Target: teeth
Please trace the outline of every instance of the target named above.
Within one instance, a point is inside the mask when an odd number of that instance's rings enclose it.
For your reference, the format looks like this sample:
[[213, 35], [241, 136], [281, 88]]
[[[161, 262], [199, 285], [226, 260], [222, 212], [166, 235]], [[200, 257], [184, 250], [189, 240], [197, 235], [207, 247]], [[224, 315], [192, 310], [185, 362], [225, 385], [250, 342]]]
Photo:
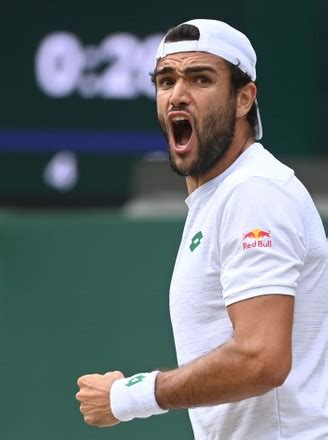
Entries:
[[171, 121], [176, 122], [188, 120], [187, 118], [181, 116], [177, 116], [171, 119], [173, 120]]

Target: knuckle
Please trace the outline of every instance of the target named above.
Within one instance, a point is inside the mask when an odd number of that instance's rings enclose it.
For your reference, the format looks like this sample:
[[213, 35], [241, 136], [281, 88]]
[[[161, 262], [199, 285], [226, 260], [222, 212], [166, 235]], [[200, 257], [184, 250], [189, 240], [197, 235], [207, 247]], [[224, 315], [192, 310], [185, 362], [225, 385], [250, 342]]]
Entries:
[[94, 425], [94, 420], [93, 416], [87, 415], [84, 418], [85, 423], [87, 423], [89, 425]]
[[91, 374], [87, 374], [80, 376], [77, 381], [78, 385], [82, 385], [86, 383], [92, 376]]

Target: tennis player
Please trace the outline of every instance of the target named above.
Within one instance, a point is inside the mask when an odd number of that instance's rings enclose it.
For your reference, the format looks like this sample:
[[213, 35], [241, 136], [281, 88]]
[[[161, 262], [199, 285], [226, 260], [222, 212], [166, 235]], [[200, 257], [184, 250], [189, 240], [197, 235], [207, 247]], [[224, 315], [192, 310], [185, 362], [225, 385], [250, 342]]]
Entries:
[[102, 427], [159, 414], [178, 408], [188, 408], [195, 440], [322, 440], [328, 438], [328, 249], [322, 222], [309, 194], [292, 170], [280, 162], [261, 145], [262, 127], [257, 99], [256, 74], [256, 55], [250, 42], [244, 34], [220, 21], [197, 19], [181, 24], [169, 31], [159, 46], [153, 78], [156, 88], [158, 119], [168, 141], [171, 166], [176, 173], [185, 176], [189, 195], [186, 201], [189, 210], [173, 274], [170, 291], [170, 309], [179, 367], [171, 371], [142, 372], [126, 378], [118, 371], [79, 377], [77, 398], [86, 423]]

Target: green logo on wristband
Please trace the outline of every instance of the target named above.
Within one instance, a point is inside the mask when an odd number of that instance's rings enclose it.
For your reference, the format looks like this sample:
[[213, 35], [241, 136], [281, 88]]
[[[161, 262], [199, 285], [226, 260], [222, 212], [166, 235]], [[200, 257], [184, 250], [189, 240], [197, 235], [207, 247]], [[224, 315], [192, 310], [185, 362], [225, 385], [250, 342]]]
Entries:
[[141, 382], [145, 379], [146, 376], [142, 374], [138, 374], [140, 375], [137, 375], [131, 378], [129, 381], [126, 385], [128, 387], [135, 385]]

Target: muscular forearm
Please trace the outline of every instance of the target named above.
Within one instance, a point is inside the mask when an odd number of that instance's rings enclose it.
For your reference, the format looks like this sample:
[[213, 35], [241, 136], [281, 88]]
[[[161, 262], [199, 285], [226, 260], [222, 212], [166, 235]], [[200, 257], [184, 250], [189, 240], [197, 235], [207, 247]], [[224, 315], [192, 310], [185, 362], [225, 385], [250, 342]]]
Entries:
[[185, 366], [171, 371], [158, 373], [155, 392], [158, 404], [164, 409], [187, 408], [237, 401], [265, 393], [279, 384], [279, 373], [276, 380], [274, 372], [270, 371], [264, 361], [255, 353], [250, 353], [242, 349], [235, 341], [231, 340], [225, 345]]
[[291, 368], [291, 341], [294, 300], [292, 296], [272, 294], [238, 302], [228, 308], [233, 330], [232, 338], [225, 344], [213, 351], [189, 364], [168, 372], [139, 373], [127, 378], [120, 372], [107, 373], [103, 376], [98, 374], [82, 376], [78, 382], [81, 389], [77, 396], [81, 404], [80, 408], [87, 422], [99, 426], [112, 426], [116, 423], [163, 413], [170, 409], [179, 408], [189, 408], [238, 401], [262, 394], [282, 384], [286, 378]]

